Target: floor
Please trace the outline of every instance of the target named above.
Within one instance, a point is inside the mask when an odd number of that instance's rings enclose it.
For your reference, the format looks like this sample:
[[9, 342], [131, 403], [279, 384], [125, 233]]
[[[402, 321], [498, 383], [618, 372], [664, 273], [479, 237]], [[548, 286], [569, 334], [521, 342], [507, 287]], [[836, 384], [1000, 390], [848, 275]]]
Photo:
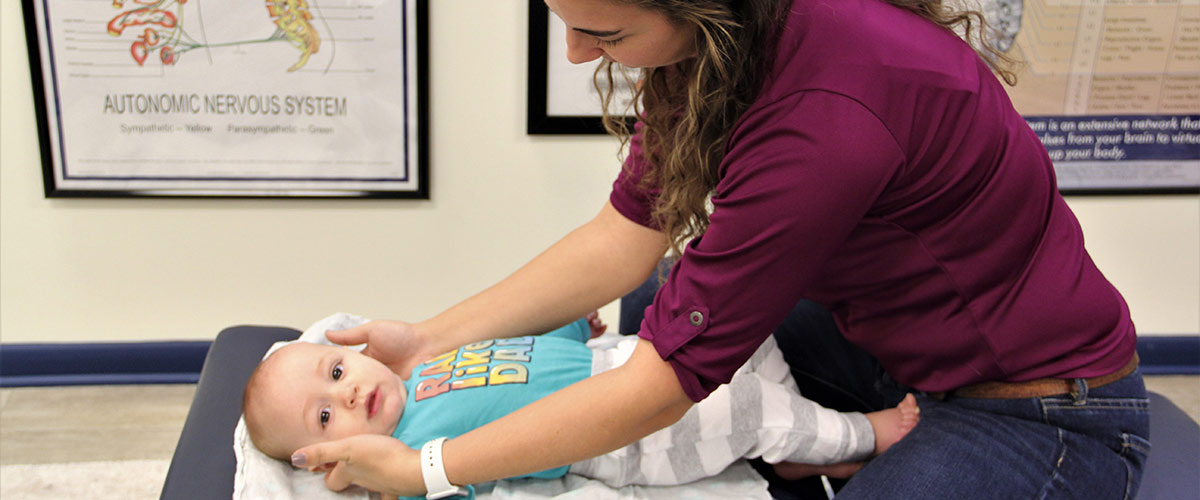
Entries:
[[[195, 385], [123, 385], [0, 389], [0, 465], [137, 460], [170, 460], [195, 390]], [[1166, 396], [1196, 420], [1200, 422], [1200, 376], [1147, 376], [1147, 388]]]
[[130, 385], [0, 389], [0, 465], [150, 459], [170, 459], [183, 426], [195, 389], [195, 384], [179, 385]]

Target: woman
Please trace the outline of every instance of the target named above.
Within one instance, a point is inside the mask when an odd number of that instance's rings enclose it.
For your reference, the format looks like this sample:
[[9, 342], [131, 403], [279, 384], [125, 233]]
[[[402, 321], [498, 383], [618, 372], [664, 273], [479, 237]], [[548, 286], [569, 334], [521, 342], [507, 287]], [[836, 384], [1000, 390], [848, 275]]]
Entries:
[[643, 68], [641, 117], [623, 170], [602, 212], [501, 283], [422, 323], [379, 322], [330, 336], [341, 343], [369, 342], [368, 353], [405, 373], [418, 361], [470, 342], [552, 329], [630, 291], [648, 275], [669, 247], [684, 251], [646, 315], [635, 354], [624, 367], [578, 383], [479, 430], [425, 450], [430, 460], [418, 461], [417, 451], [367, 437], [304, 448], [294, 457], [305, 466], [338, 461], [326, 482], [336, 489], [352, 483], [387, 493], [418, 494], [560, 466], [616, 449], [673, 422], [730, 376], [804, 297], [830, 308], [844, 337], [874, 356], [896, 381], [921, 392], [922, 420], [909, 436], [854, 475], [838, 498], [1132, 498], [1148, 446], [1148, 409], [1134, 354], [1135, 332], [1124, 300], [1088, 258], [1077, 222], [1059, 194], [1045, 149], [1010, 104], [988, 63], [1003, 58], [981, 44], [977, 53], [949, 29], [963, 27], [974, 40], [976, 17], [955, 15], [933, 0], [546, 0], [568, 27], [568, 59], [577, 63], [598, 59]]

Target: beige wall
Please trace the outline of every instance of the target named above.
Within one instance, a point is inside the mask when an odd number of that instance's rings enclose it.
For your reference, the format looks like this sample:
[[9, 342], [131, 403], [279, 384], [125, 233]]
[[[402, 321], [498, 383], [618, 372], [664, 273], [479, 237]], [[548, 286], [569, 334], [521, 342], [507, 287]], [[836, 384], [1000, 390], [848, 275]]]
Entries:
[[[602, 137], [532, 137], [525, 135], [525, 4], [521, 2], [431, 1], [431, 155], [432, 201], [314, 201], [266, 200], [44, 199], [19, 1], [4, 0], [0, 14], [0, 324], [0, 342], [90, 342], [212, 338], [224, 326], [248, 323], [305, 326], [331, 312], [342, 311], [371, 316], [420, 320], [498, 280], [599, 209], [617, 169], [614, 140]], [[1200, 333], [1200, 199], [1196, 195], [1152, 197], [1072, 198], [1096, 260], [1127, 297], [1141, 331], [1156, 334]], [[602, 311], [609, 322], [616, 322], [615, 306]]]

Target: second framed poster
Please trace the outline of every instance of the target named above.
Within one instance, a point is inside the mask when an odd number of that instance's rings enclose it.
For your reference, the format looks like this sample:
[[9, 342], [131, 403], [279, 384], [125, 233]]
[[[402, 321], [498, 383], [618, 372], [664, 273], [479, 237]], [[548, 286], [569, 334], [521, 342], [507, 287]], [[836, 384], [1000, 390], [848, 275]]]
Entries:
[[[603, 134], [601, 98], [592, 77], [601, 63], [599, 59], [581, 64], [573, 64], [568, 61], [566, 40], [567, 28], [547, 7], [541, 0], [529, 0], [529, 48], [527, 134]], [[636, 70], [629, 70], [631, 76], [617, 75], [616, 82], [618, 93], [610, 109], [613, 113], [625, 113], [633, 97], [632, 83], [636, 77]]]

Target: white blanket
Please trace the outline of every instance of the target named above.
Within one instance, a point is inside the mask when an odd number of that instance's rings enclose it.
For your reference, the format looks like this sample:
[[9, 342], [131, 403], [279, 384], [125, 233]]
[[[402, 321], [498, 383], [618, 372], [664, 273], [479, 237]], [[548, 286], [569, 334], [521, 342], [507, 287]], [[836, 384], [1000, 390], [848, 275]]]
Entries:
[[[631, 486], [618, 489], [609, 487], [601, 482], [572, 474], [553, 480], [505, 480], [478, 488], [477, 497], [482, 500], [535, 499], [569, 500], [673, 500], [683, 498], [701, 500], [770, 500], [766, 482], [744, 461], [735, 464], [716, 476], [700, 481], [678, 486], [662, 487]], [[315, 474], [268, 457], [255, 448], [247, 435], [244, 419], [239, 419], [234, 435], [234, 449], [237, 461], [234, 483], [233, 500], [365, 500], [370, 497], [365, 490], [354, 488], [341, 492], [332, 492], [324, 486], [322, 474]], [[345, 329], [367, 322], [366, 318], [339, 313], [317, 321], [296, 340], [328, 344], [324, 331]], [[268, 354], [287, 343], [278, 343], [268, 350]]]

